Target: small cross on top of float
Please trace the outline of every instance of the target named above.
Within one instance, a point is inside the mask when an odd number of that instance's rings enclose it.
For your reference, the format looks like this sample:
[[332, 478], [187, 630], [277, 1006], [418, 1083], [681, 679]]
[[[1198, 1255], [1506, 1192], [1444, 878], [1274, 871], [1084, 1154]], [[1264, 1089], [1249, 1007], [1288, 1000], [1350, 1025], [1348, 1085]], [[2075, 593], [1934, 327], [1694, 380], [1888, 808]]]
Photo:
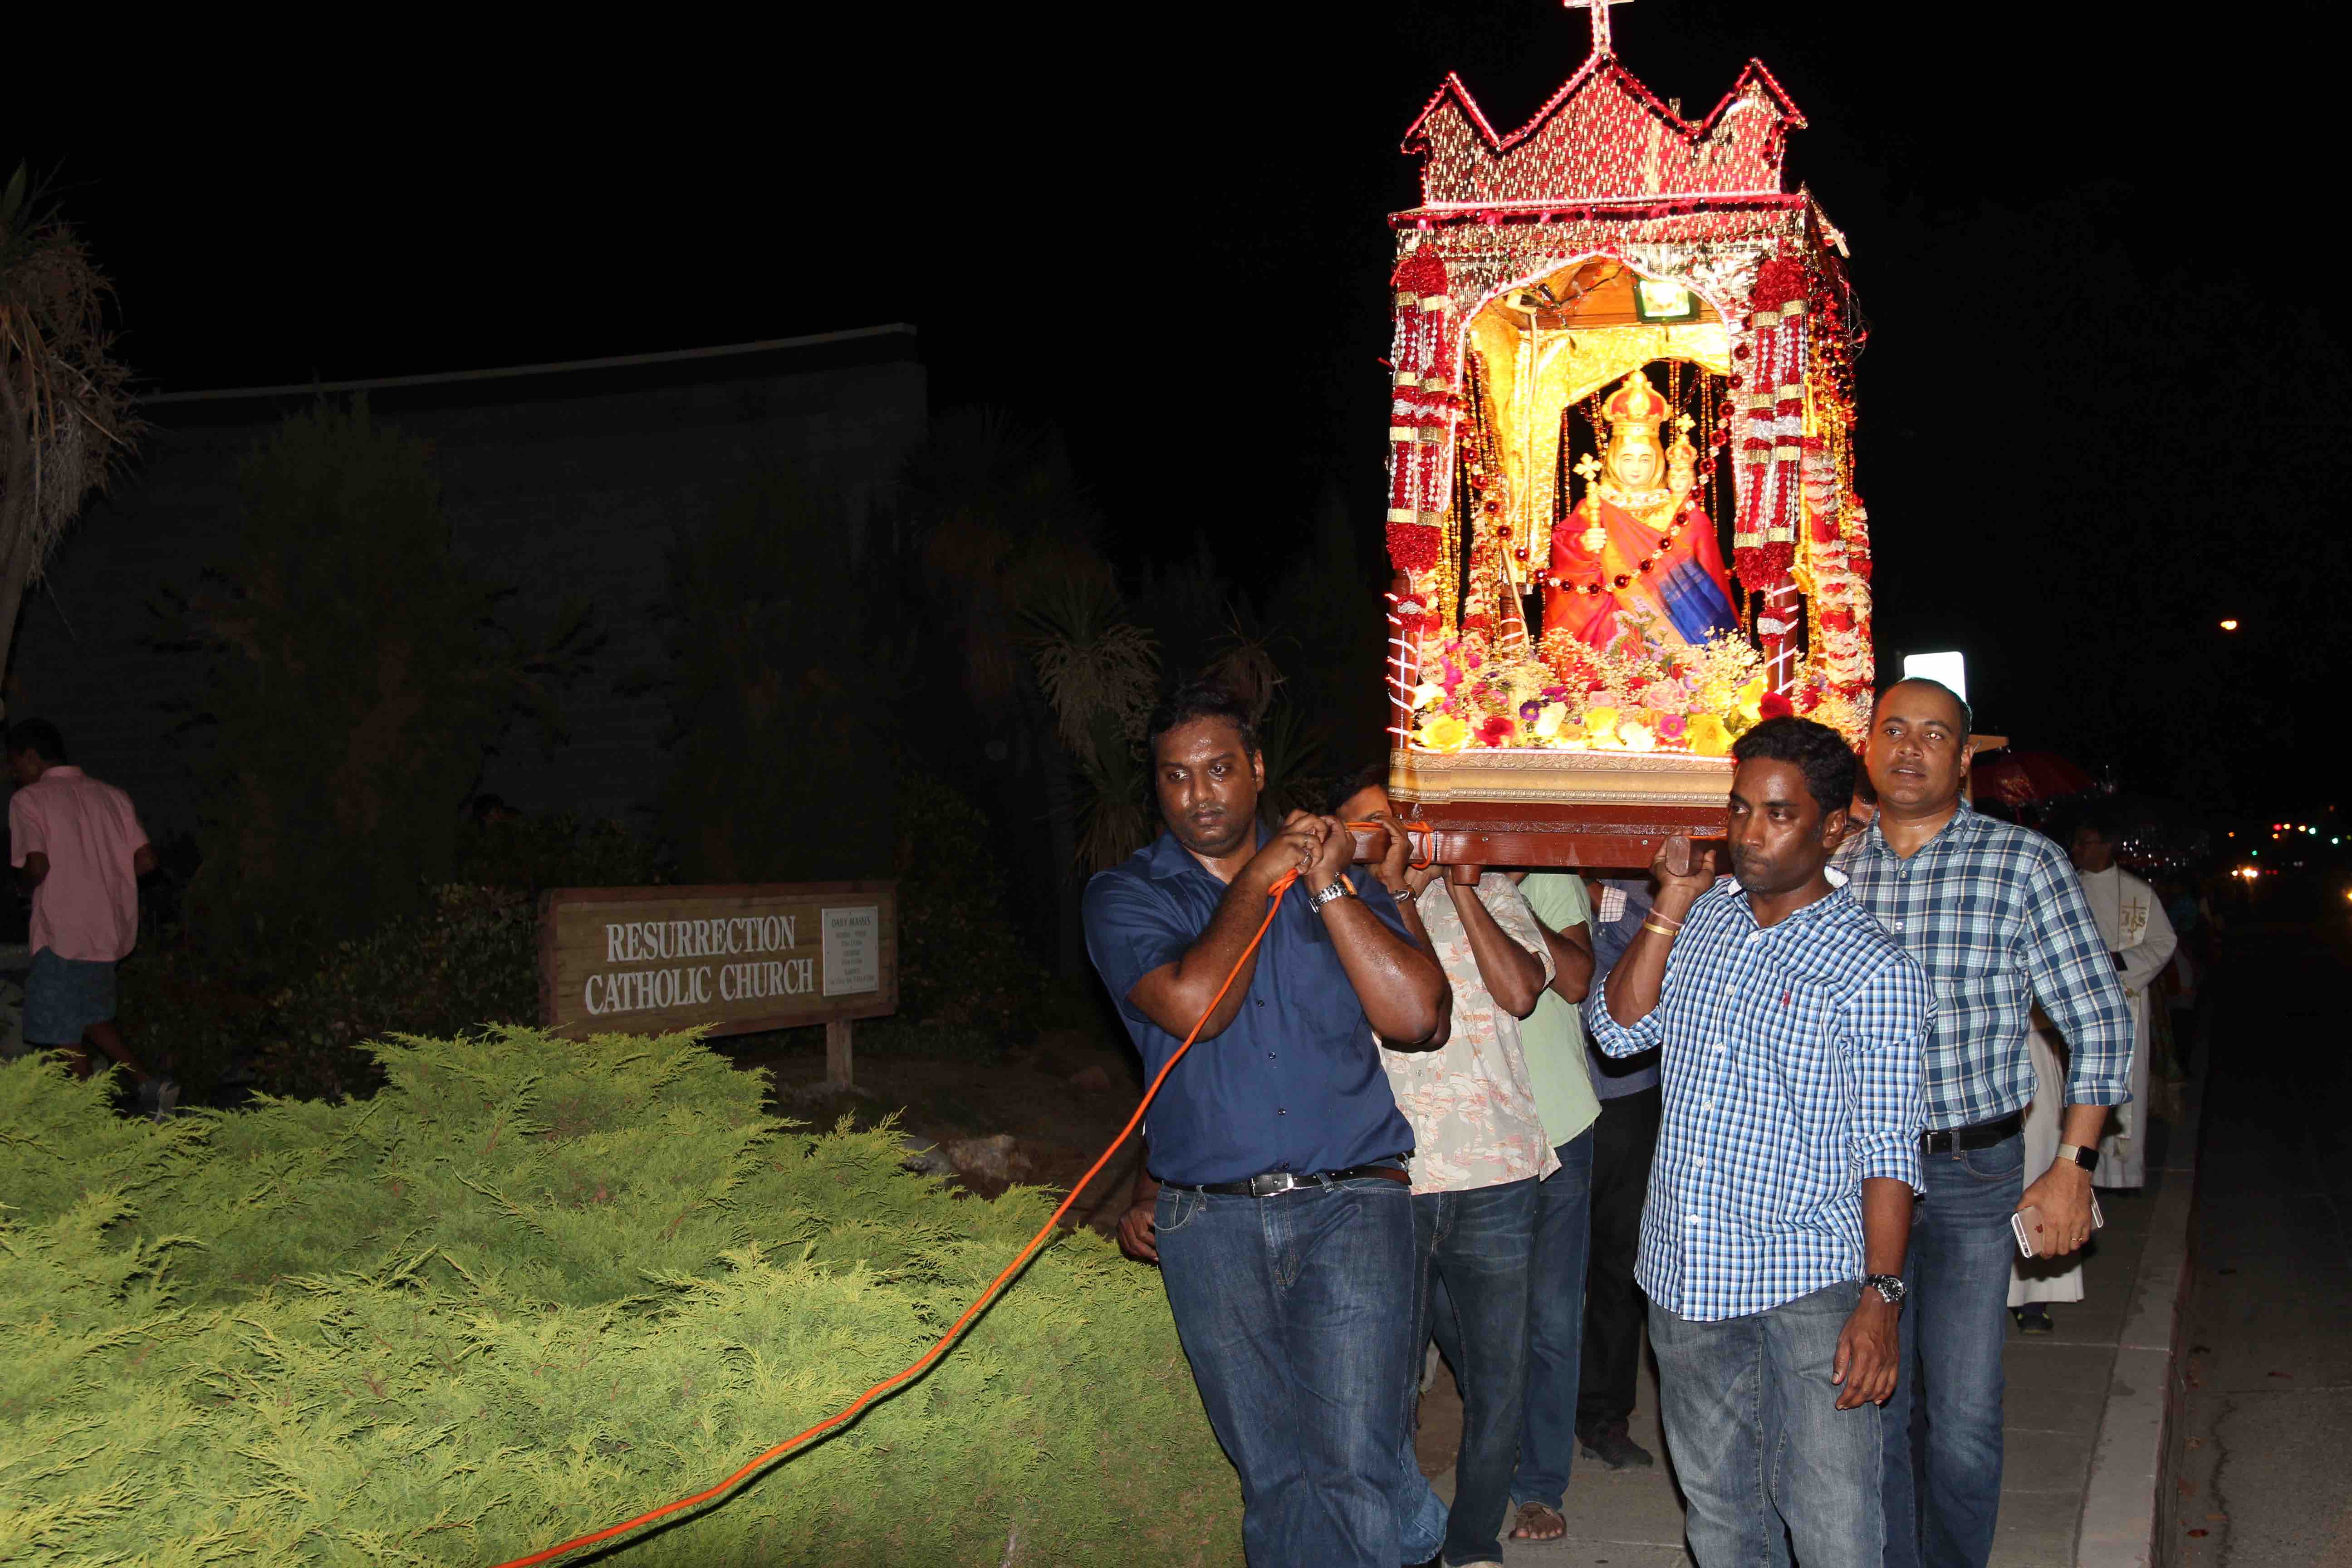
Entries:
[[1593, 58], [1608, 57], [1613, 53], [1609, 12], [1614, 5], [1630, 3], [1630, 0], [1562, 0], [1566, 9], [1588, 9], [1591, 15], [1592, 53]]

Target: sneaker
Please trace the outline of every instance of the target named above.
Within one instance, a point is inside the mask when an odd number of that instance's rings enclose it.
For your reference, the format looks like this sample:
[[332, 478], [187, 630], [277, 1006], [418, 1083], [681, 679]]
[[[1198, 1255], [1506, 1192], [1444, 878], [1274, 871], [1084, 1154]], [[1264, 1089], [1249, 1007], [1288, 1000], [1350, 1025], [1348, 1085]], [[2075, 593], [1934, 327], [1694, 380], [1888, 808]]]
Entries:
[[182, 1089], [173, 1078], [152, 1076], [139, 1084], [138, 1094], [142, 1111], [152, 1121], [160, 1123], [174, 1116]]
[[2012, 1315], [2021, 1332], [2028, 1334], [2046, 1334], [2054, 1331], [2054, 1322], [2045, 1304], [2034, 1303], [2012, 1310]]
[[1654, 1463], [1654, 1455], [1631, 1439], [1626, 1423], [1619, 1422], [1580, 1436], [1581, 1457], [1597, 1461], [1612, 1471], [1621, 1471], [1633, 1468], [1651, 1468]]

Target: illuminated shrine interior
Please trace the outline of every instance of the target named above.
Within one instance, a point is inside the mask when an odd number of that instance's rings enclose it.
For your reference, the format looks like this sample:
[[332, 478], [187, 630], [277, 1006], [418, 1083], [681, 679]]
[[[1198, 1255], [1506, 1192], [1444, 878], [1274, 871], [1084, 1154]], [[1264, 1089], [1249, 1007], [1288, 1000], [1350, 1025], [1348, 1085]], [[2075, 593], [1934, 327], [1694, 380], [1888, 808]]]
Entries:
[[[1613, 387], [1635, 370], [1650, 367], [1658, 391], [1682, 411], [1696, 415], [1708, 403], [1688, 366], [1719, 378], [1731, 371], [1732, 331], [1704, 297], [1670, 280], [1649, 279], [1614, 258], [1594, 258], [1570, 263], [1539, 279], [1513, 285], [1489, 299], [1469, 320], [1465, 347], [1475, 356], [1502, 468], [1503, 505], [1516, 538], [1542, 542], [1581, 483], [1559, 489], [1562, 413]], [[1569, 462], [1594, 443], [1589, 419], [1573, 416]]]

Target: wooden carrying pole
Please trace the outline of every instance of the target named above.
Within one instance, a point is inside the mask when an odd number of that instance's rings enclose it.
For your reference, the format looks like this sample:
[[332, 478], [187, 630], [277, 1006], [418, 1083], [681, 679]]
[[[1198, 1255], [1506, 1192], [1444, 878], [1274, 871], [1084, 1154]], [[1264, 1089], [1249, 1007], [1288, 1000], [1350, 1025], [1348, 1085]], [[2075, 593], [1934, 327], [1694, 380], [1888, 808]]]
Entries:
[[[1645, 870], [1667, 837], [1678, 835], [1698, 841], [1724, 837], [1728, 806], [1649, 806], [1633, 813], [1621, 808], [1528, 804], [1466, 805], [1456, 803], [1431, 810], [1407, 805], [1400, 812], [1408, 825], [1427, 821], [1430, 857], [1437, 865], [1462, 867], [1571, 868], [1631, 873]], [[1360, 830], [1355, 834], [1357, 860], [1376, 860], [1386, 847], [1382, 834]], [[1423, 835], [1416, 831], [1415, 854], [1421, 855]]]

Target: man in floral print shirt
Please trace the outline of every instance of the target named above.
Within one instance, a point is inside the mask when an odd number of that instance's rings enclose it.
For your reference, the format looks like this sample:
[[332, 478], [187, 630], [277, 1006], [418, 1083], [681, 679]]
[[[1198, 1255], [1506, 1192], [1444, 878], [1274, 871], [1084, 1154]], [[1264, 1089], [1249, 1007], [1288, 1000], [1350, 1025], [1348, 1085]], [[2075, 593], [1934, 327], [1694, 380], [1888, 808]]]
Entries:
[[[1508, 876], [1488, 871], [1472, 888], [1432, 871], [1412, 871], [1392, 891], [1409, 930], [1438, 957], [1453, 990], [1450, 1030], [1437, 1049], [1381, 1051], [1391, 1091], [1415, 1135], [1411, 1168], [1415, 1250], [1414, 1346], [1426, 1345], [1437, 1314], [1450, 1310], [1448, 1346], [1464, 1397], [1464, 1426], [1442, 1561], [1453, 1568], [1500, 1563], [1499, 1526], [1506, 1514], [1522, 1423], [1538, 1183], [1559, 1165], [1539, 1116], [1521, 1049], [1518, 1021], [1532, 1012], [1554, 972], [1549, 946], [1525, 898]], [[1342, 821], [1370, 821], [1391, 809], [1383, 789], [1369, 784], [1341, 805]]]

